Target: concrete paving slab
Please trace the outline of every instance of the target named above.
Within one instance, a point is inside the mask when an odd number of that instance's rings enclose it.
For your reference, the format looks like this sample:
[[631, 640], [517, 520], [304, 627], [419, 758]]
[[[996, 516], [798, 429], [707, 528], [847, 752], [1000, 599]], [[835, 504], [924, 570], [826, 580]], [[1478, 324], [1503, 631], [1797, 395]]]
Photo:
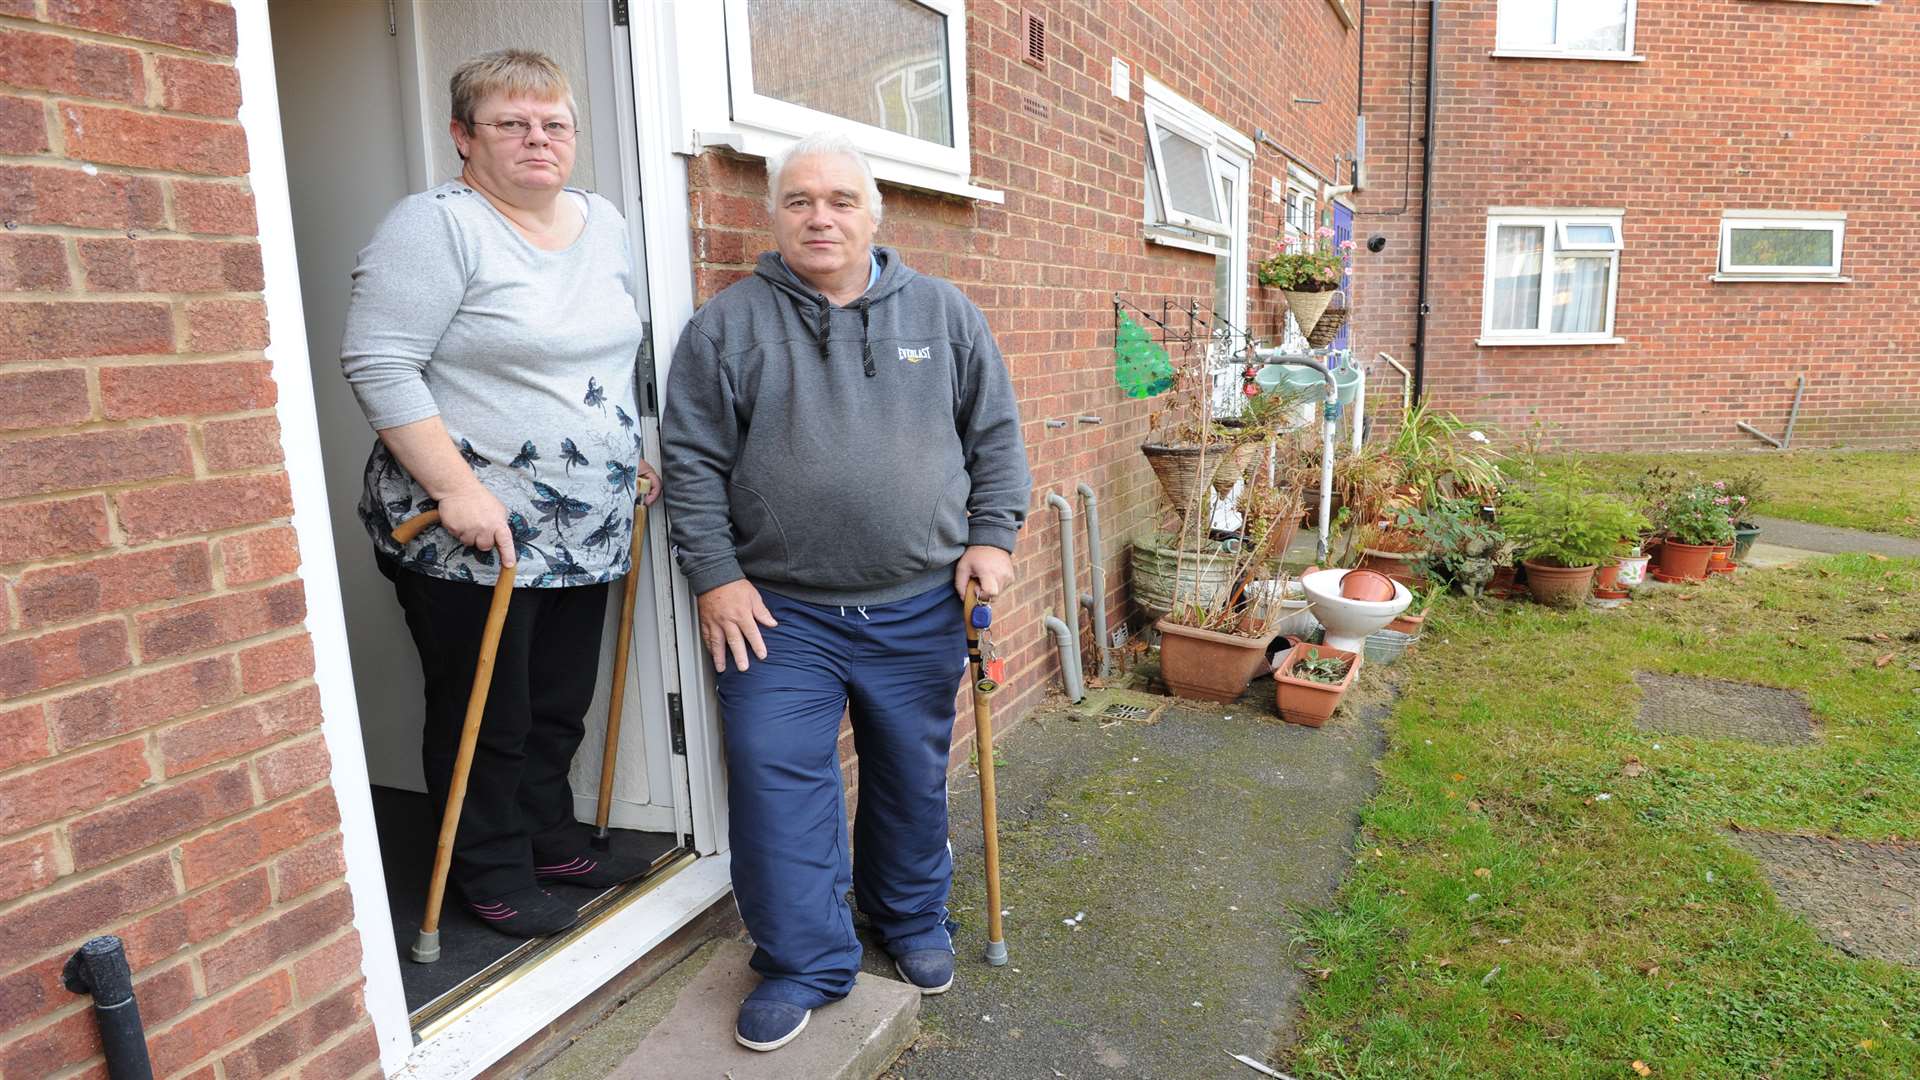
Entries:
[[1920, 893], [1920, 844], [1903, 842], [1869, 842], [1752, 832], [1731, 832], [1728, 839], [1761, 862], [1765, 876], [1784, 905], [1813, 925], [1823, 940], [1854, 956], [1873, 957], [1904, 965], [1920, 967]]
[[1818, 558], [1828, 553], [1811, 549], [1791, 547], [1772, 543], [1756, 542], [1740, 564], [1745, 569], [1770, 569], [1793, 565], [1811, 558]]
[[805, 1030], [790, 1045], [769, 1053], [758, 1053], [737, 1045], [733, 1033], [738, 1005], [760, 980], [748, 966], [752, 946], [734, 940], [715, 947], [706, 965], [681, 992], [671, 1010], [655, 1024], [635, 1049], [608, 1074], [609, 1080], [787, 1080], [873, 1080], [917, 1035], [921, 993], [904, 983], [868, 973], [859, 975], [852, 993], [840, 1002], [815, 1010]]
[[1911, 538], [1836, 527], [1817, 525], [1777, 518], [1760, 516], [1753, 519], [1762, 529], [1761, 535], [1767, 543], [1827, 553], [1864, 552], [1900, 557], [1920, 558], [1920, 539]]
[[1636, 672], [1634, 677], [1644, 696], [1635, 724], [1643, 731], [1700, 738], [1731, 739], [1771, 745], [1803, 745], [1817, 741], [1810, 710], [1804, 698], [1797, 692], [1726, 680]]

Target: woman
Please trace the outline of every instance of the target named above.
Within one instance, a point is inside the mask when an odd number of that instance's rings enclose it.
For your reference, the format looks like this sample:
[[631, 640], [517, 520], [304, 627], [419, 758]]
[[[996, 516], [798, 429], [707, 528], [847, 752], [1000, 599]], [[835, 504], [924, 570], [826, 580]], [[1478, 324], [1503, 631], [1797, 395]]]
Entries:
[[[466, 62], [452, 75], [450, 133], [465, 165], [458, 179], [400, 201], [359, 256], [342, 347], [342, 367], [379, 439], [368, 463], [360, 514], [402, 604], [425, 674], [426, 704], [422, 754], [430, 798], [444, 806], [493, 581], [501, 564], [516, 567], [516, 591], [503, 629], [449, 876], [470, 908], [496, 930], [524, 938], [554, 933], [575, 923], [577, 911], [538, 888], [540, 879], [606, 887], [638, 876], [646, 867], [590, 852], [586, 829], [575, 821], [568, 773], [595, 685], [609, 583], [627, 572], [638, 477], [654, 482], [647, 501], [660, 495], [656, 474], [639, 456], [634, 363], [647, 331], [634, 306], [634, 277], [625, 222], [606, 199], [565, 186], [575, 158], [575, 109], [566, 77], [550, 59], [536, 52], [505, 49]], [[394, 525], [436, 505], [442, 522], [402, 548], [389, 537]]]

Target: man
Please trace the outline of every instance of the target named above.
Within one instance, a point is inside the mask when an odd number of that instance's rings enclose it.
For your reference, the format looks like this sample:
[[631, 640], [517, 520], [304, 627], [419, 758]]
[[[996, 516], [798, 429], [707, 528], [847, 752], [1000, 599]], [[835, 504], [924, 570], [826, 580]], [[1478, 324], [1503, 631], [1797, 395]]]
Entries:
[[[812, 1011], [850, 992], [862, 955], [844, 897], [849, 884], [903, 978], [932, 994], [952, 983], [955, 955], [945, 906], [951, 881], [945, 782], [955, 698], [966, 659], [961, 595], [970, 580], [988, 600], [1011, 584], [1013, 547], [1030, 499], [1030, 482], [1012, 384], [982, 313], [951, 284], [914, 273], [894, 250], [871, 246], [883, 206], [868, 163], [847, 139], [816, 134], [769, 161], [769, 204], [778, 251], [761, 255], [755, 275], [726, 289], [694, 315], [675, 350], [663, 427], [665, 484], [677, 559], [697, 598], [702, 635], [715, 665], [728, 757], [733, 882], [739, 910], [758, 947], [751, 964], [764, 979], [741, 1006], [735, 1037], [752, 1050], [775, 1050], [800, 1033]], [[851, 872], [837, 742], [842, 709], [850, 711], [860, 763], [859, 808]]]

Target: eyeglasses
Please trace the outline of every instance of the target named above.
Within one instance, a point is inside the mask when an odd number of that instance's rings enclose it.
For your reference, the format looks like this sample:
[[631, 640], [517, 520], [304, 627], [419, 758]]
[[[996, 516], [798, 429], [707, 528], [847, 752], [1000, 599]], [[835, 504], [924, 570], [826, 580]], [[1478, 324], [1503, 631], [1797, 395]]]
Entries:
[[[502, 135], [512, 139], [523, 139], [531, 132], [532, 126], [528, 121], [517, 119], [510, 119], [498, 122], [487, 122], [473, 121], [474, 126], [485, 126], [497, 129]], [[541, 125], [542, 131], [549, 140], [556, 142], [570, 142], [574, 140], [577, 130], [575, 125], [562, 121], [549, 121]]]

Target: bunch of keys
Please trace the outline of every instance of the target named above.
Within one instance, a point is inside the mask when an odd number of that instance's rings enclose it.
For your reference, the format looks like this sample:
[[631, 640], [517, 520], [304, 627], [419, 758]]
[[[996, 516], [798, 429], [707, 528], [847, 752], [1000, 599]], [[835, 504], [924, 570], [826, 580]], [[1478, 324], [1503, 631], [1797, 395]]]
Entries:
[[991, 637], [991, 609], [986, 603], [978, 603], [972, 612], [972, 625], [977, 633], [977, 648], [981, 677], [975, 687], [982, 694], [990, 694], [996, 691], [1004, 680], [1005, 672], [1005, 660], [997, 656]]

